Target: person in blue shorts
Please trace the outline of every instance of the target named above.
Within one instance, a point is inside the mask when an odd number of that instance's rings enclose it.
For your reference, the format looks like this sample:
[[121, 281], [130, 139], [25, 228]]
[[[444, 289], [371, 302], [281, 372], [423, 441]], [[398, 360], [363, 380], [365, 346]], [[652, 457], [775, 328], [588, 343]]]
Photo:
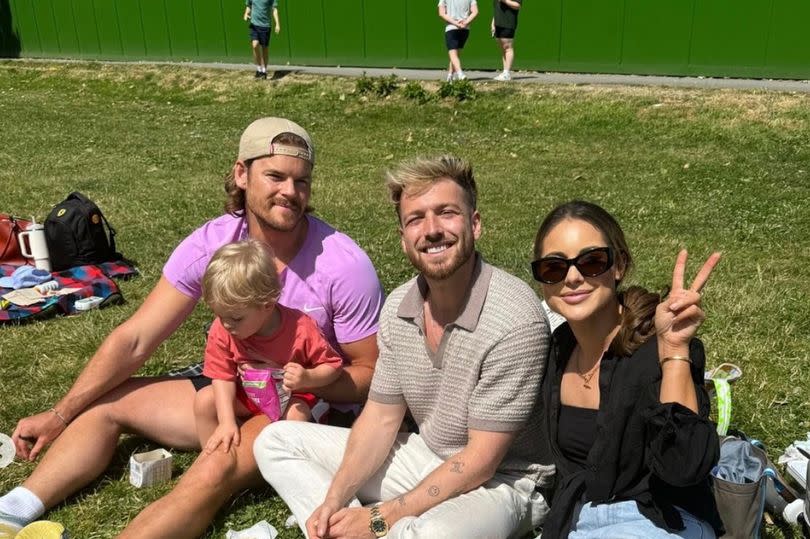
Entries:
[[246, 7], [243, 17], [245, 21], [249, 21], [249, 26], [253, 55], [256, 66], [255, 79], [267, 79], [267, 65], [269, 53], [270, 29], [270, 16], [271, 10], [274, 24], [274, 30], [277, 35], [280, 31], [280, 25], [278, 11], [278, 0], [246, 0]]

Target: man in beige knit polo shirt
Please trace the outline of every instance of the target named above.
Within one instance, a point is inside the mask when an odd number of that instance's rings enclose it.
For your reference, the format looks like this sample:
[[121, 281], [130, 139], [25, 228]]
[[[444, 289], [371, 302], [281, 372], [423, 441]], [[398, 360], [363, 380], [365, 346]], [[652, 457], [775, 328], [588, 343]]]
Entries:
[[[549, 334], [540, 303], [531, 289], [519, 279], [487, 264], [474, 249], [481, 232], [481, 218], [476, 209], [476, 186], [470, 166], [456, 157], [407, 162], [388, 174], [388, 187], [397, 212], [402, 248], [420, 275], [393, 291], [383, 307], [378, 335], [379, 355], [367, 403], [352, 430], [295, 422], [277, 422], [267, 427], [253, 446], [262, 474], [287, 503], [310, 539], [353, 537], [437, 538], [452, 537], [520, 537], [543, 522], [548, 507], [541, 493], [551, 477], [552, 467], [542, 465], [539, 398], [536, 400], [545, 363]], [[398, 432], [407, 410], [411, 411], [420, 433]]]

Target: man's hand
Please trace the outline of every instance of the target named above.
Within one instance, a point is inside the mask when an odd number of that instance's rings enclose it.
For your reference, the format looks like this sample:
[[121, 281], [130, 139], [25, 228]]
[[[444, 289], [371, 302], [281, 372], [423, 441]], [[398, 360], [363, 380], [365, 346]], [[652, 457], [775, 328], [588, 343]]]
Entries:
[[305, 525], [309, 539], [324, 539], [330, 536], [330, 518], [342, 507], [337, 503], [325, 500], [312, 514], [307, 520]]
[[239, 427], [235, 424], [220, 423], [214, 432], [210, 437], [207, 442], [204, 449], [207, 454], [211, 454], [222, 444], [223, 452], [227, 453], [232, 446], [238, 446], [240, 443], [240, 432]]
[[375, 535], [371, 532], [370, 527], [371, 514], [369, 509], [364, 507], [354, 507], [350, 508], [343, 508], [334, 513], [329, 520], [329, 528], [328, 537], [331, 539], [374, 539]]
[[250, 17], [251, 10], [250, 7], [246, 7], [245, 11], [243, 15], [243, 19], [244, 21], [248, 21]]
[[283, 385], [284, 389], [288, 391], [295, 391], [307, 387], [311, 382], [308, 371], [300, 364], [291, 362], [284, 366]]
[[274, 32], [275, 30], [275, 34], [279, 34], [280, 32], [280, 24], [276, 24], [275, 27]]
[[45, 447], [51, 443], [65, 430], [66, 426], [53, 412], [47, 411], [21, 419], [18, 423], [12, 435], [12, 440], [14, 444], [18, 458], [33, 461]]

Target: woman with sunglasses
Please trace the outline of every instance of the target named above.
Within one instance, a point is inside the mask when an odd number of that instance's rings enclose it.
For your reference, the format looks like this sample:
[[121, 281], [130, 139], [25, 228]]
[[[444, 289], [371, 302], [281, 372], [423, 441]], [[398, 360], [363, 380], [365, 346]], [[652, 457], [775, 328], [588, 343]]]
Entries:
[[632, 267], [632, 259], [622, 231], [616, 220], [600, 206], [576, 200], [555, 208], [542, 223], [535, 239], [532, 271], [550, 308], [568, 320], [554, 332], [543, 392], [547, 420], [545, 432], [550, 445], [550, 456], [557, 468], [556, 490], [542, 538], [653, 538], [664, 537], [711, 538], [722, 533], [722, 526], [710, 488], [709, 475], [719, 456], [718, 438], [708, 417], [710, 404], [703, 386], [704, 355], [702, 343], [693, 337], [705, 316], [700, 307], [700, 292], [721, 255], [712, 253], [689, 288], [683, 282], [687, 253], [683, 251], [677, 256], [670, 294], [665, 300], [637, 286], [620, 291], [619, 286]]

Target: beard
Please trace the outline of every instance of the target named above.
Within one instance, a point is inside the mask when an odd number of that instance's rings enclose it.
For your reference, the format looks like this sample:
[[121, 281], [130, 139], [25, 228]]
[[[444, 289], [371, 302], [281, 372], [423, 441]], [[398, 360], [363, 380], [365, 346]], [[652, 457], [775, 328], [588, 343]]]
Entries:
[[433, 262], [426, 261], [421, 257], [425, 254], [419, 249], [409, 247], [406, 251], [406, 255], [412, 264], [424, 277], [434, 280], [444, 280], [450, 277], [470, 259], [474, 252], [474, 244], [467, 233], [458, 238], [458, 241], [450, 248], [454, 250], [453, 254], [441, 261]]
[[[295, 229], [304, 217], [305, 213], [297, 204], [288, 202], [280, 204], [274, 199], [268, 202], [258, 201], [248, 199], [246, 205], [249, 212], [252, 213], [258, 223], [263, 228], [283, 232], [289, 232]], [[293, 215], [278, 215], [286, 210], [281, 208], [292, 210]]]

